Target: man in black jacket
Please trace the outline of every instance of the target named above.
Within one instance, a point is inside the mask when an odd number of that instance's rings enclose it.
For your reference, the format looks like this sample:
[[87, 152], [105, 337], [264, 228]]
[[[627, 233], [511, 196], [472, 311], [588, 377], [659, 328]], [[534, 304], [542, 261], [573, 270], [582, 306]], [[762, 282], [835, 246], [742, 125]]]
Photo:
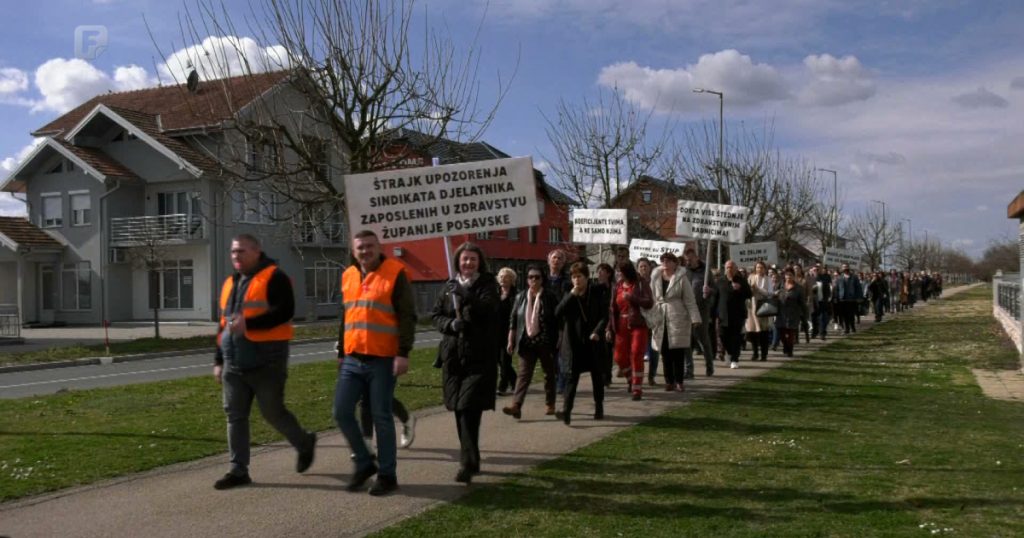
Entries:
[[217, 347], [213, 372], [215, 378], [223, 387], [223, 401], [228, 423], [228, 439], [231, 467], [229, 472], [214, 484], [215, 489], [227, 489], [251, 483], [248, 468], [250, 457], [250, 440], [249, 417], [253, 398], [257, 400], [262, 416], [298, 450], [296, 471], [301, 473], [308, 469], [313, 461], [317, 435], [303, 429], [295, 417], [284, 405], [284, 389], [287, 376], [289, 349], [294, 311], [294, 298], [290, 278], [269, 258], [262, 252], [258, 239], [248, 234], [241, 234], [232, 240], [231, 257], [235, 273], [227, 278], [220, 294], [221, 331], [217, 338]]
[[[710, 315], [710, 305], [704, 290], [705, 265], [698, 255], [695, 249], [691, 247], [685, 250], [686, 269], [685, 274], [691, 284], [701, 316], [701, 323], [692, 327], [691, 332], [691, 341], [699, 345], [705, 360], [706, 376], [712, 376], [714, 372], [714, 361], [715, 351], [712, 346], [708, 330]], [[693, 379], [693, 361], [692, 353], [688, 356], [686, 378]]]
[[752, 292], [749, 284], [738, 271], [735, 262], [730, 260], [725, 263], [723, 275], [714, 282], [713, 294], [711, 298], [717, 306], [722, 334], [723, 345], [730, 358], [730, 368], [738, 368], [738, 364], [742, 339], [742, 331], [747, 315], [746, 300], [752, 298]]

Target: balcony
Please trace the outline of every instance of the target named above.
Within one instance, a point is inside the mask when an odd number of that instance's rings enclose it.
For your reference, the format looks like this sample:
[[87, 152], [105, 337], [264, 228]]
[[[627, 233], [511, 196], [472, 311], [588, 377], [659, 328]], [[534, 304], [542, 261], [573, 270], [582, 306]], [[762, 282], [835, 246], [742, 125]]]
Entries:
[[110, 237], [111, 247], [127, 247], [157, 244], [182, 244], [207, 239], [205, 223], [200, 215], [170, 214], [167, 215], [118, 218], [111, 218]]
[[305, 221], [305, 223], [297, 224], [292, 228], [292, 241], [296, 246], [319, 247], [340, 247], [345, 246], [347, 237], [345, 230], [345, 226], [341, 223], [333, 222], [314, 224]]

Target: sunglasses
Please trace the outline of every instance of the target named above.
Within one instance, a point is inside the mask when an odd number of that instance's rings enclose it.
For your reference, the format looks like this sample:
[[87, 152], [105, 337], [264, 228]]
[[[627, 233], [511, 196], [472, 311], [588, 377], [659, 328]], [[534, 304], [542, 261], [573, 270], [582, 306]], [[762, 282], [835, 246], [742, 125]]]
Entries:
[[530, 280], [538, 280], [542, 278], [542, 276], [540, 275], [532, 274], [527, 277]]

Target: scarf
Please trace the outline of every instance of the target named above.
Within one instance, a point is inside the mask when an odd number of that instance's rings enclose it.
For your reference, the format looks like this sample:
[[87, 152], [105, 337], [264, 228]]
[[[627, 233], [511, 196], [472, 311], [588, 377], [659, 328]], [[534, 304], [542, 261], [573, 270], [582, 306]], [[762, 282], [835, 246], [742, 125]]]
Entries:
[[527, 290], [526, 323], [526, 331], [528, 336], [532, 338], [538, 335], [540, 331], [539, 317], [541, 306], [540, 293], [532, 290]]

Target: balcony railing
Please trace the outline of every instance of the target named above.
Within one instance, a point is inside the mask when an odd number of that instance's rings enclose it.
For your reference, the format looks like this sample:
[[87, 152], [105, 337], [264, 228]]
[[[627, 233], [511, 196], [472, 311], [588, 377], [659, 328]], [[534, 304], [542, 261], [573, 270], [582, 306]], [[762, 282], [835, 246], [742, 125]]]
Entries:
[[206, 229], [202, 216], [182, 214], [171, 214], [169, 215], [117, 218], [111, 218], [111, 246], [135, 246], [151, 244], [171, 244], [206, 239]]
[[993, 280], [995, 300], [998, 307], [1004, 311], [1013, 319], [1019, 321], [1021, 320], [1021, 292], [1019, 276], [1014, 273], [1013, 280], [1006, 279], [1002, 280], [997, 278]]
[[341, 246], [345, 244], [347, 239], [346, 229], [343, 223], [323, 223], [315, 224], [307, 222], [294, 225], [292, 229], [292, 238], [294, 243], [298, 245], [317, 246]]
[[17, 305], [6, 305], [0, 305], [0, 338], [19, 338], [21, 325], [19, 311]]

